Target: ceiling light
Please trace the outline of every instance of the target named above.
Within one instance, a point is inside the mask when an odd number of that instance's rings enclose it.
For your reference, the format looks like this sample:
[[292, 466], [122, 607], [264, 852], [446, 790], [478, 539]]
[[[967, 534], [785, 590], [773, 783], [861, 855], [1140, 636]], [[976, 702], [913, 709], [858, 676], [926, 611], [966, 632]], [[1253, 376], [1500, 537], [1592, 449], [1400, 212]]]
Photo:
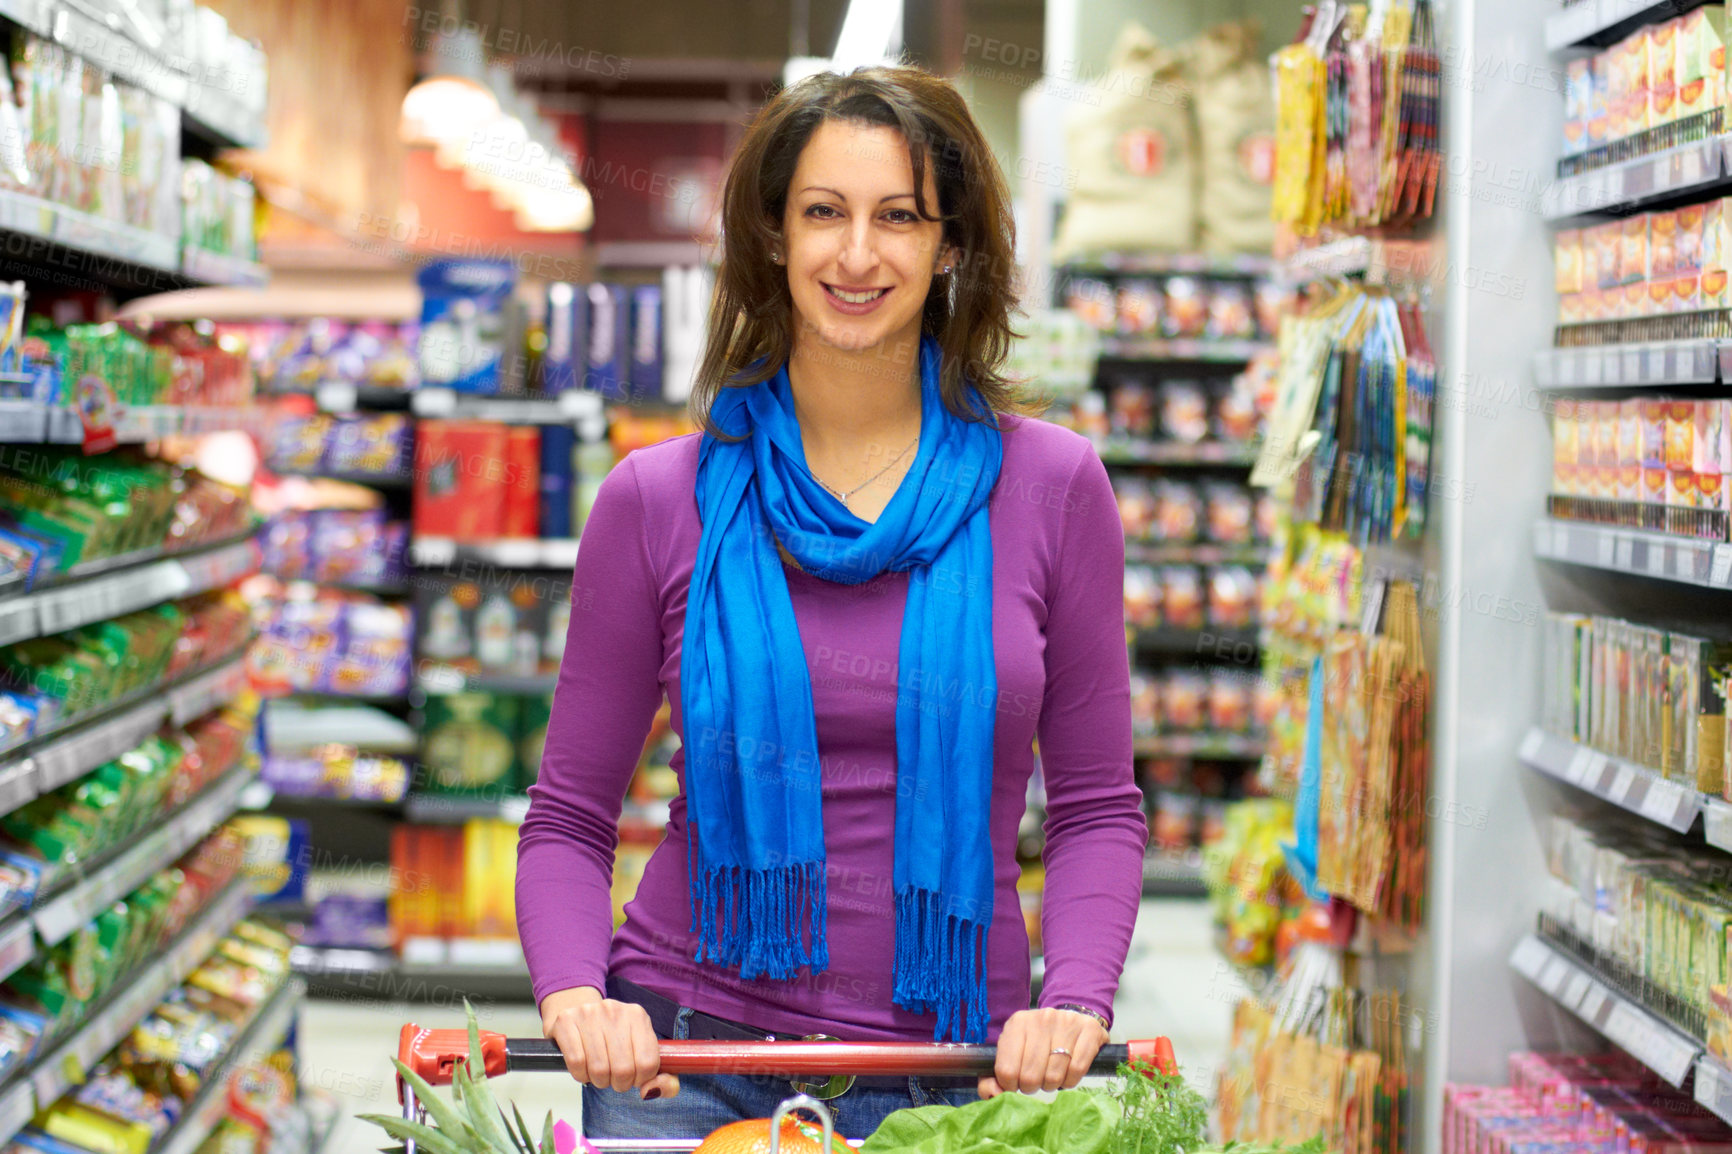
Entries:
[[475, 129], [498, 118], [500, 112], [499, 101], [486, 81], [483, 44], [474, 28], [462, 28], [451, 34], [441, 33], [428, 53], [427, 77], [412, 87], [403, 99], [400, 120], [400, 136], [407, 144], [436, 145], [465, 142]]

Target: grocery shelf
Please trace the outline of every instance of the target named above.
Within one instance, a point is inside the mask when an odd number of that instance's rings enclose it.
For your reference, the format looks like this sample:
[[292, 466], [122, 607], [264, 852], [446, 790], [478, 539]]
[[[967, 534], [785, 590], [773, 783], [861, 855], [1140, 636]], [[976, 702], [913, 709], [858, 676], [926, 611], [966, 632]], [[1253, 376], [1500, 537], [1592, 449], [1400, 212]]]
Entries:
[[1732, 589], [1732, 544], [1630, 528], [1541, 517], [1534, 525], [1534, 553], [1538, 558], [1715, 589]]
[[1519, 749], [1520, 760], [1528, 766], [1641, 817], [1679, 833], [1689, 831], [1703, 807], [1705, 798], [1699, 791], [1668, 780], [1652, 769], [1616, 758], [1536, 728], [1529, 729]]
[[87, 577], [72, 577], [0, 601], [0, 646], [60, 632], [180, 598], [219, 588], [258, 571], [262, 555], [251, 530], [244, 536], [168, 555], [159, 551], [143, 562]]
[[1258, 450], [1256, 445], [1209, 441], [1196, 443], [1140, 440], [1122, 441], [1109, 440], [1097, 444], [1097, 450], [1104, 464], [1115, 465], [1235, 466], [1248, 468], [1257, 462]]
[[1100, 272], [1126, 274], [1186, 274], [1247, 277], [1266, 276], [1274, 271], [1275, 265], [1270, 257], [1252, 254], [1224, 254], [1218, 255], [1196, 252], [1118, 251], [1091, 254], [1066, 262], [1061, 271], [1081, 273]]
[[1247, 340], [1163, 339], [1148, 337], [1103, 336], [1099, 340], [1099, 354], [1101, 358], [1158, 361], [1196, 361], [1235, 364], [1247, 362], [1260, 355], [1273, 350], [1275, 346], [1270, 342]]
[[1262, 565], [1268, 561], [1272, 550], [1268, 544], [1171, 543], [1126, 541], [1126, 563], [1149, 564], [1235, 564]]
[[278, 385], [265, 390], [265, 395], [273, 397], [310, 396], [321, 411], [336, 415], [348, 415], [360, 412], [408, 410], [412, 391], [404, 387], [329, 379], [310, 386]]
[[269, 281], [269, 271], [263, 264], [243, 257], [212, 252], [204, 249], [188, 246], [182, 250], [181, 270], [189, 280], [211, 285], [239, 287], [264, 287]]
[[[217, 699], [200, 712], [186, 715], [185, 711], [223, 688], [232, 688], [231, 697], [245, 684], [244, 645], [234, 653], [164, 684], [151, 685], [122, 697], [7, 751], [9, 758], [33, 763], [35, 777], [43, 790], [50, 789], [97, 766], [139, 743], [169, 716], [171, 704], [178, 700], [184, 717], [197, 717], [230, 698]], [[9, 780], [10, 766], [0, 772], [0, 780]]]
[[220, 148], [264, 149], [267, 139], [266, 127], [262, 118], [251, 115], [234, 101], [232, 93], [223, 87], [204, 85], [194, 78], [189, 83], [183, 110], [183, 127]]
[[191, 800], [127, 842], [97, 857], [93, 866], [75, 865], [64, 868], [76, 876], [50, 883], [50, 896], [38, 899], [25, 915], [44, 945], [57, 944], [112, 903], [182, 856], [235, 811], [240, 794], [256, 773], [251, 766], [242, 765], [228, 771]]
[[444, 566], [460, 561], [472, 561], [512, 569], [531, 569], [540, 568], [569, 570], [575, 566], [579, 542], [578, 538], [544, 539], [519, 538], [484, 541], [460, 541], [447, 537], [417, 535], [412, 538], [410, 547], [412, 563], [424, 567]]
[[523, 675], [500, 673], [468, 673], [450, 666], [428, 663], [417, 670], [416, 683], [423, 692], [436, 695], [466, 692], [481, 692], [514, 695], [540, 695], [552, 693], [557, 685], [558, 671], [552, 671]]
[[305, 985], [291, 978], [263, 1003], [250, 1022], [236, 1037], [233, 1044], [204, 1077], [196, 1094], [177, 1120], [152, 1148], [151, 1154], [194, 1154], [229, 1110], [229, 1077], [242, 1065], [269, 1055], [281, 1047], [289, 1032], [306, 991]]
[[1546, 993], [1549, 997], [1674, 1086], [1682, 1088], [1702, 1053], [1702, 1045], [1619, 991], [1599, 973], [1536, 933], [1527, 933], [1511, 953], [1509, 965]]
[[1545, 40], [1548, 51], [1557, 52], [1567, 48], [1605, 47], [1615, 43], [1637, 27], [1666, 20], [1700, 6], [1706, 0], [1577, 0], [1546, 19]]
[[116, 1047], [157, 1004], [192, 972], [247, 913], [254, 899], [247, 878], [237, 875], [162, 951], [83, 1014], [76, 1029], [68, 1037], [48, 1043], [50, 1047], [30, 1064], [28, 1077], [38, 1103], [52, 1102], [85, 1078], [83, 1074]]
[[[119, 405], [112, 426], [117, 444], [138, 444], [176, 434], [195, 435], [228, 430], [251, 430], [260, 426], [261, 413], [253, 406]], [[0, 400], [0, 443], [79, 445], [84, 442], [84, 431], [77, 412], [63, 405], [16, 399]]]
[[457, 995], [493, 1000], [532, 1002], [532, 981], [520, 956], [509, 962], [408, 962], [390, 951], [296, 946], [290, 954], [294, 971], [307, 985], [312, 995], [350, 999], [367, 998], [396, 1002], [449, 1002]]
[[1172, 897], [1199, 898], [1208, 896], [1203, 879], [1200, 859], [1194, 850], [1180, 858], [1152, 847], [1145, 854], [1143, 873], [1143, 897]]
[[1132, 646], [1140, 653], [1155, 653], [1171, 656], [1189, 656], [1206, 661], [1243, 661], [1255, 656], [1260, 649], [1260, 640], [1256, 630], [1214, 629], [1188, 629], [1163, 626], [1131, 630]]
[[1545, 389], [1631, 388], [1658, 385], [1708, 384], [1732, 380], [1732, 343], [1708, 339], [1689, 339], [1571, 348], [1547, 348], [1533, 353], [1533, 375], [1536, 386]]
[[266, 460], [264, 467], [278, 477], [295, 477], [313, 480], [322, 480], [347, 483], [367, 487], [383, 489], [398, 489], [410, 487], [414, 479], [413, 473], [408, 471], [397, 473], [374, 473], [341, 471], [317, 469], [282, 468]]
[[475, 818], [490, 818], [520, 825], [527, 813], [529, 801], [526, 796], [489, 797], [485, 796], [469, 797], [419, 793], [412, 793], [407, 797], [405, 815], [408, 822], [422, 824], [459, 824]]
[[1546, 220], [1556, 223], [1597, 213], [1611, 212], [1621, 215], [1685, 193], [1706, 193], [1725, 183], [1732, 168], [1728, 168], [1728, 145], [1732, 143], [1732, 134], [1714, 136], [1623, 161], [1615, 162], [1548, 183], [1541, 195], [1541, 213]]
[[424, 386], [412, 391], [410, 408], [418, 417], [488, 421], [513, 424], [568, 424], [578, 421], [597, 421], [605, 418], [604, 399], [599, 393], [583, 390], [570, 390], [551, 398], [496, 396], [462, 393], [446, 388]]
[[1179, 733], [1135, 739], [1134, 754], [1140, 757], [1165, 757], [1228, 760], [1259, 760], [1267, 750], [1268, 737], [1260, 734], [1222, 733]]

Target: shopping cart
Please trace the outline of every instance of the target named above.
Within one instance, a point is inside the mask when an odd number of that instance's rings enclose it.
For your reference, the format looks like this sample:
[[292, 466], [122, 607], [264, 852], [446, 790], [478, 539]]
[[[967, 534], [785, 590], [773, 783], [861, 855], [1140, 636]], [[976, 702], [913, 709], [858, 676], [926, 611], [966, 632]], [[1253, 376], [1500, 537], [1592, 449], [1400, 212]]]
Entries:
[[[995, 1045], [896, 1042], [663, 1040], [659, 1044], [661, 1072], [679, 1075], [753, 1075], [805, 1081], [851, 1076], [958, 1077], [991, 1074], [996, 1061]], [[430, 1029], [411, 1024], [401, 1030], [398, 1056], [403, 1064], [433, 1086], [451, 1084], [456, 1063], [466, 1060], [470, 1046], [467, 1029]], [[485, 1072], [490, 1077], [513, 1071], [566, 1073], [565, 1061], [555, 1042], [539, 1038], [511, 1038], [485, 1030], [479, 1035]], [[1160, 1038], [1102, 1046], [1090, 1067], [1090, 1074], [1113, 1074], [1124, 1063], [1147, 1065], [1167, 1074], [1178, 1072], [1170, 1039]], [[589, 1139], [594, 1148], [614, 1154], [694, 1150], [703, 1139], [699, 1138]], [[782, 1115], [796, 1109], [809, 1109], [822, 1122], [825, 1150], [829, 1149], [832, 1125], [828, 1109], [818, 1100], [800, 1093], [783, 1102], [773, 1116], [770, 1150], [776, 1151]], [[424, 1122], [424, 1110], [411, 1088], [398, 1077], [398, 1094], [405, 1118]], [[415, 1154], [414, 1143], [407, 1143], [406, 1154]]]

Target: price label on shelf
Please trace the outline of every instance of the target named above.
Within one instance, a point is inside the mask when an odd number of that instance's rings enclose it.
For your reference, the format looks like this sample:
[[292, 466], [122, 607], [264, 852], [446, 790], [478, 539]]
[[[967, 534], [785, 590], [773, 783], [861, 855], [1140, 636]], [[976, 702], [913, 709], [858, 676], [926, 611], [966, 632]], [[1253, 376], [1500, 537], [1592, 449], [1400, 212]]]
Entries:
[[1561, 522], [1553, 525], [1553, 555], [1561, 559], [1569, 557], [1570, 538], [1569, 527]]
[[1586, 973], [1578, 970], [1571, 977], [1563, 993], [1562, 998], [1565, 1004], [1573, 1008], [1579, 1007], [1590, 986], [1591, 980]]
[[1675, 818], [1678, 808], [1685, 799], [1685, 791], [1678, 783], [1657, 778], [1650, 781], [1647, 793], [1643, 800], [1639, 811], [1643, 817], [1664, 824], [1670, 824]]
[[1607, 794], [1608, 798], [1615, 803], [1622, 804], [1626, 801], [1631, 788], [1637, 779], [1637, 775], [1634, 767], [1627, 765], [1620, 765]]
[[1630, 570], [1633, 566], [1633, 539], [1627, 536], [1618, 536], [1616, 543], [1614, 566], [1622, 570]]
[[1603, 986], [1594, 981], [1589, 987], [1578, 1006], [1578, 1013], [1586, 1020], [1597, 1023], [1607, 1001], [1608, 990]]
[[1547, 993], [1556, 997], [1569, 977], [1573, 969], [1561, 956], [1553, 955], [1547, 962], [1541, 971], [1538, 983]]
[[1688, 581], [1697, 581], [1696, 559], [1698, 555], [1698, 547], [1694, 545], [1676, 544], [1672, 550], [1674, 565], [1674, 577], [1679, 580]]
[[1528, 934], [1519, 942], [1511, 956], [1511, 966], [1530, 980], [1536, 980], [1540, 970], [1552, 953], [1543, 942], [1534, 935]]
[[1720, 543], [1713, 546], [1712, 558], [1709, 579], [1709, 584], [1718, 587], [1727, 587], [1732, 584], [1732, 544]]
[[1597, 535], [1596, 546], [1596, 554], [1597, 564], [1603, 568], [1611, 568], [1614, 562], [1616, 543], [1613, 532], [1607, 530], [1600, 530]]
[[1704, 830], [1707, 843], [1717, 848], [1732, 852], [1732, 805], [1719, 800], [1710, 798], [1704, 803]]
[[1650, 576], [1663, 577], [1666, 571], [1666, 547], [1662, 542], [1655, 541], [1647, 543], [1646, 552], [1646, 569]]
[[1565, 777], [1572, 784], [1581, 786], [1587, 778], [1590, 766], [1594, 760], [1594, 751], [1583, 747], [1577, 747], [1574, 752], [1565, 770]]
[[1680, 187], [1697, 184], [1703, 180], [1703, 146], [1698, 144], [1686, 147], [1678, 156], [1678, 183]]

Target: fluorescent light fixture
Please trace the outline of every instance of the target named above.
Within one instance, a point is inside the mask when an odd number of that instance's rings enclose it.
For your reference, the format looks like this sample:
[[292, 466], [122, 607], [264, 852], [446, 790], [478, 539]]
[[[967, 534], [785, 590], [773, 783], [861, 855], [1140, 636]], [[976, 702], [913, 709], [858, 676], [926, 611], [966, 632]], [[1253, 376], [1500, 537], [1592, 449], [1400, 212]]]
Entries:
[[402, 101], [399, 136], [408, 144], [431, 145], [465, 141], [471, 132], [499, 116], [500, 102], [487, 81], [484, 66], [484, 48], [474, 28], [465, 28], [449, 35], [441, 34], [430, 51], [429, 75], [411, 88]]
[[517, 226], [525, 232], [574, 232], [588, 230], [593, 225], [593, 204], [590, 194], [582, 185], [554, 188], [530, 184], [523, 189], [521, 206], [516, 215]]
[[902, 4], [881, 0], [849, 0], [836, 47], [831, 59], [831, 67], [836, 71], [845, 73], [857, 67], [883, 63], [894, 58], [901, 48], [902, 30]]

